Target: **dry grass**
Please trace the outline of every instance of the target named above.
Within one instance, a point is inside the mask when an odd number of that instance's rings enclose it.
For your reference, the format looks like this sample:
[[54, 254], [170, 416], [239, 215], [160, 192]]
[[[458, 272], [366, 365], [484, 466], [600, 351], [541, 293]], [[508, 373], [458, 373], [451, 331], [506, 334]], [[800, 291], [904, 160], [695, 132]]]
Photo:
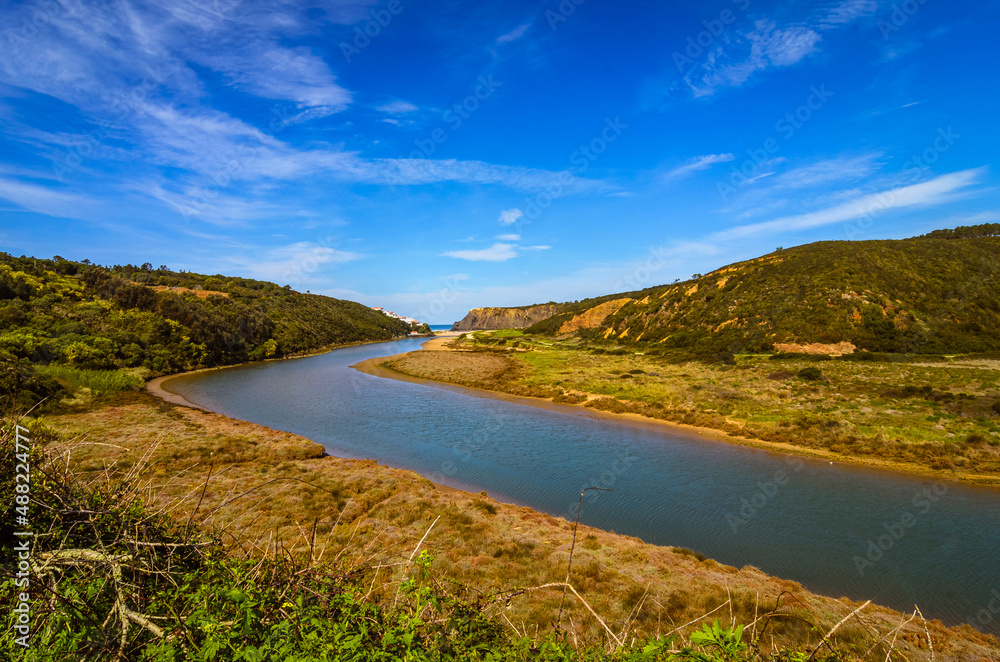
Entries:
[[192, 293], [199, 298], [206, 298], [215, 295], [229, 298], [229, 293], [225, 292], [200, 289], [194, 289], [176, 286], [158, 286], [148, 286], [153, 290], [157, 292], [164, 291], [169, 291], [181, 294]]
[[[519, 364], [509, 357], [488, 353], [479, 352], [445, 351], [422, 351], [408, 354], [401, 358], [401, 370], [418, 374], [433, 372], [439, 380], [465, 384], [475, 384], [509, 379], [519, 371]], [[448, 360], [442, 363], [438, 358], [438, 354], [448, 354]], [[385, 365], [391, 369], [396, 369], [396, 361], [389, 361]]]
[[[400, 577], [401, 565], [436, 518], [441, 517], [422, 545], [436, 556], [433, 569], [444, 581], [498, 597], [491, 611], [500, 612], [521, 633], [545, 632], [554, 623], [561, 596], [561, 587], [521, 594], [518, 589], [563, 581], [572, 537], [570, 522], [474, 494], [436, 486], [415, 473], [387, 468], [372, 461], [325, 458], [319, 446], [304, 438], [201, 411], [168, 405], [145, 394], [129, 394], [112, 406], [49, 418], [46, 422], [65, 436], [59, 450], [82, 479], [100, 479], [106, 470], [125, 472], [137, 466], [149, 500], [183, 519], [223, 527], [227, 542], [251, 555], [267, 554], [280, 541], [295, 554], [308, 554], [338, 563], [383, 565], [370, 586], [373, 596], [389, 590]], [[649, 545], [637, 539], [580, 526], [570, 582], [615, 632], [641, 635], [666, 633], [682, 625], [687, 633], [705, 618], [751, 623], [777, 603], [783, 616], [769, 620], [775, 646], [817, 644], [819, 638], [859, 604], [812, 594], [794, 582], [769, 577], [751, 566], [739, 569], [700, 559], [689, 551]], [[947, 628], [934, 621], [928, 626], [939, 659], [998, 659], [1000, 651], [996, 640], [966, 627]], [[898, 612], [870, 606], [832, 636], [837, 645], [870, 646], [873, 630], [885, 633], [905, 620]], [[581, 643], [606, 637], [602, 625], [572, 597], [562, 620]], [[902, 627], [895, 646], [912, 660], [926, 659], [926, 636], [919, 620]]]

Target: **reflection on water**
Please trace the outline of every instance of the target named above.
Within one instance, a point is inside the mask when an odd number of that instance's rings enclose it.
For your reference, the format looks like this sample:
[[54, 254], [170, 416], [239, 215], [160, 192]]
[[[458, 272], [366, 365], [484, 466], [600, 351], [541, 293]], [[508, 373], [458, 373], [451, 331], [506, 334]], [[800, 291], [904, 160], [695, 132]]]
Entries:
[[451, 389], [367, 376], [348, 367], [364, 359], [416, 349], [425, 339], [409, 339], [398, 342], [354, 347], [304, 359], [263, 363], [178, 378], [165, 387], [219, 413], [303, 435], [325, 446], [333, 456], [374, 459], [389, 466], [412, 469], [436, 481], [458, 487], [487, 491], [493, 496], [567, 518], [574, 517], [580, 489], [596, 484], [614, 492], [589, 491], [583, 501], [582, 522], [660, 544], [688, 547], [732, 566], [752, 565], [825, 594], [868, 599], [905, 611], [917, 603], [925, 615], [951, 623], [968, 622], [983, 630], [1000, 634], [1000, 614], [989, 611], [1000, 595], [1000, 491], [780, 455], [697, 438], [651, 426], [598, 419], [577, 408], [541, 409]]

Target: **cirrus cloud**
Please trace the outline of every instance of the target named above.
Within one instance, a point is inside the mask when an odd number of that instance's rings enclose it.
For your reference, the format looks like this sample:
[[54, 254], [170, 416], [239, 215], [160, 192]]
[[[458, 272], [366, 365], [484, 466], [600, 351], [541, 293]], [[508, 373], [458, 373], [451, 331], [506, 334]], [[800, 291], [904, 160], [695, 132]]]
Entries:
[[473, 261], [504, 262], [519, 256], [522, 251], [537, 250], [547, 250], [552, 247], [546, 245], [524, 246], [503, 242], [498, 242], [487, 248], [467, 250], [449, 251], [441, 254], [444, 256]]

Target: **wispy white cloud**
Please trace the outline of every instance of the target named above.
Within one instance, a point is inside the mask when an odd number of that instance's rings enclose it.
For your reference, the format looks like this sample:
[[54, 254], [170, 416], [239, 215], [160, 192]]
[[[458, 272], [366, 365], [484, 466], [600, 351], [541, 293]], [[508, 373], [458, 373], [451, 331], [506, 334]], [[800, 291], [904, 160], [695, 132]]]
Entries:
[[252, 277], [297, 287], [331, 265], [342, 264], [362, 259], [364, 255], [353, 252], [340, 250], [329, 246], [303, 241], [262, 251], [252, 258], [241, 256], [229, 256], [226, 261], [235, 269]]
[[503, 262], [514, 258], [524, 251], [550, 250], [552, 246], [542, 245], [521, 246], [510, 242], [520, 240], [520, 235], [512, 234], [510, 235], [501, 235], [496, 238], [501, 240], [487, 248], [443, 252], [442, 256], [450, 257], [472, 261]]
[[[412, 185], [429, 184], [450, 181], [469, 184], [495, 184], [519, 191], [540, 191], [558, 186], [564, 195], [605, 190], [611, 186], [605, 181], [568, 176], [563, 172], [493, 164], [477, 161], [462, 161], [451, 159], [362, 159], [353, 154], [336, 153], [331, 154], [336, 168], [331, 174], [349, 181], [367, 182], [396, 185]], [[315, 163], [322, 163], [326, 153], [319, 152]], [[306, 158], [308, 167], [309, 154], [297, 153], [296, 158]]]
[[337, 113], [340, 109], [330, 106], [319, 106], [315, 107], [311, 107], [299, 110], [299, 112], [289, 115], [281, 119], [281, 126], [286, 127], [311, 121], [315, 119], [320, 119]]
[[845, 182], [849, 180], [857, 180], [873, 173], [877, 169], [880, 153], [870, 153], [858, 156], [847, 156], [828, 159], [791, 169], [774, 178], [769, 182], [771, 186], [783, 188], [804, 188], [813, 187], [834, 182]]
[[445, 256], [471, 261], [503, 262], [514, 258], [518, 256], [518, 246], [508, 243], [496, 243], [487, 248], [475, 250], [470, 250], [448, 251], [441, 254]]
[[773, 159], [758, 166], [759, 173], [738, 182], [738, 193], [734, 195], [731, 204], [719, 210], [728, 217], [741, 220], [769, 215], [796, 205], [812, 206], [827, 205], [860, 196], [857, 187], [864, 183], [868, 191], [881, 186], [888, 188], [899, 182], [883, 178], [880, 182], [872, 180], [881, 165], [882, 154], [878, 151], [863, 154], [832, 157], [804, 163], [792, 164], [785, 158]]
[[820, 20], [821, 27], [832, 27], [844, 25], [851, 23], [860, 18], [874, 14], [878, 9], [879, 3], [875, 0], [843, 0], [829, 10]]
[[730, 153], [722, 154], [710, 154], [695, 157], [683, 165], [674, 168], [663, 175], [663, 179], [673, 179], [685, 176], [693, 172], [704, 170], [716, 164], [727, 162], [734, 160], [734, 155]]
[[517, 208], [501, 211], [499, 218], [499, 222], [503, 225], [510, 225], [516, 222], [524, 216], [523, 212]]
[[769, 20], [757, 20], [753, 29], [739, 37], [736, 44], [718, 43], [710, 51], [706, 61], [702, 66], [695, 68], [684, 78], [694, 97], [710, 96], [721, 88], [739, 86], [747, 82], [755, 73], [775, 67], [785, 67], [793, 65], [815, 52], [821, 39], [820, 33], [810, 27], [800, 25], [778, 28], [774, 22]]
[[402, 100], [393, 100], [393, 101], [377, 106], [376, 109], [381, 112], [395, 115], [411, 113], [419, 110], [419, 107], [412, 103]]
[[100, 200], [81, 194], [56, 190], [47, 186], [42, 186], [10, 178], [0, 177], [0, 198], [20, 206], [29, 211], [56, 217], [84, 219], [93, 219], [108, 211], [108, 206]]
[[816, 3], [816, 11], [796, 24], [780, 26], [772, 19], [757, 19], [750, 29], [735, 27], [718, 38], [709, 48], [696, 66], [692, 65], [682, 80], [694, 97], [710, 96], [723, 88], [743, 86], [757, 74], [773, 68], [787, 67], [797, 64], [820, 50], [823, 33], [841, 28], [871, 16], [879, 10], [880, 0], [838, 0], [832, 3]]
[[530, 27], [531, 23], [526, 23], [517, 27], [509, 32], [502, 35], [495, 40], [498, 45], [515, 41], [523, 37]]
[[[119, 161], [131, 187], [176, 210], [221, 224], [257, 217], [258, 210], [277, 211], [267, 201], [276, 186], [288, 182], [328, 181], [413, 186], [446, 182], [503, 186], [519, 192], [536, 192], [557, 185], [562, 195], [615, 189], [606, 182], [526, 167], [449, 159], [401, 159], [369, 158], [338, 143], [295, 143], [282, 132], [285, 128], [341, 112], [353, 103], [353, 93], [341, 85], [329, 64], [312, 50], [293, 43], [323, 22], [350, 23], [364, 18], [373, 0], [350, 0], [307, 9], [292, 0], [244, 0], [236, 5], [179, 0], [161, 5], [131, 5], [127, 3], [73, 3], [73, 12], [54, 16], [34, 38], [20, 45], [16, 57], [0, 57], [0, 83], [49, 96], [75, 108], [80, 133], [44, 131], [6, 119], [5, 136], [30, 146], [35, 155], [51, 161], [80, 143], [80, 135], [94, 124], [102, 126], [103, 137], [81, 169], [102, 162]], [[275, 102], [258, 116], [212, 107], [203, 81], [205, 68], [217, 74], [215, 79], [247, 96]], [[376, 107], [387, 122], [403, 122], [420, 108], [407, 100], [394, 99]], [[162, 179], [157, 187], [144, 183]]]
[[202, 55], [199, 60], [221, 73], [237, 88], [245, 91], [254, 96], [270, 99], [293, 101], [302, 108], [327, 108], [331, 113], [344, 109], [352, 100], [351, 93], [336, 83], [336, 78], [323, 60], [313, 55], [305, 48], [290, 48], [252, 42], [238, 50], [230, 49], [225, 51]]
[[132, 188], [154, 200], [159, 200], [168, 208], [179, 214], [186, 219], [199, 219], [217, 226], [232, 227], [247, 227], [257, 220], [279, 217], [288, 217], [294, 208], [283, 207], [268, 200], [266, 196], [260, 197], [225, 193], [213, 188], [210, 197], [205, 195], [203, 188], [193, 186], [169, 187], [166, 183], [142, 181], [133, 184]]
[[939, 176], [928, 181], [861, 196], [836, 206], [808, 213], [784, 217], [769, 221], [735, 227], [713, 234], [712, 238], [720, 240], [738, 239], [768, 233], [772, 234], [813, 228], [880, 214], [896, 209], [923, 206], [930, 206], [951, 202], [962, 195], [961, 191], [976, 183], [986, 169], [975, 168]]

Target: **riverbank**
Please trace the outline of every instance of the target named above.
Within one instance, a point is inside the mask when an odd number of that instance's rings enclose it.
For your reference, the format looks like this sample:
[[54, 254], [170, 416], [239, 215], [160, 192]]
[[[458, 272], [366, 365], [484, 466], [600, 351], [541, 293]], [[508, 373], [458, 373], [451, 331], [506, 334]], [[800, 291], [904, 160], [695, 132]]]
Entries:
[[[398, 579], [398, 570], [426, 533], [422, 546], [434, 556], [433, 574], [442, 584], [463, 587], [474, 596], [510, 591], [513, 597], [499, 610], [518, 632], [543, 632], [552, 627], [562, 597], [557, 589], [518, 593], [518, 589], [564, 580], [573, 536], [570, 521], [497, 501], [486, 495], [440, 488], [413, 472], [382, 466], [371, 460], [348, 460], [325, 456], [322, 447], [302, 437], [200, 410], [174, 406], [142, 393], [124, 394], [96, 409], [45, 419], [65, 439], [52, 449], [66, 457], [83, 481], [100, 475], [133, 472], [147, 485], [149, 503], [182, 519], [218, 527], [227, 543], [252, 555], [283, 547], [293, 554], [317, 553], [348, 568], [367, 563], [382, 566], [385, 579]], [[771, 577], [749, 565], [737, 570], [686, 550], [659, 546], [581, 525], [577, 536], [571, 581], [586, 601], [616, 633], [660, 635], [680, 626], [684, 634], [715, 618], [750, 624], [778, 604], [781, 615], [771, 619], [775, 647], [815, 646], [823, 634], [862, 603], [813, 594], [796, 583]], [[966, 626], [948, 628], [933, 620], [926, 625], [938, 659], [992, 659], [1000, 653], [997, 641]], [[860, 612], [863, 624], [848, 623], [830, 639], [835, 647], [863, 652], [910, 617], [871, 604]], [[591, 613], [571, 596], [562, 619], [581, 642], [602, 640], [605, 631]], [[930, 659], [923, 622], [918, 617], [900, 628], [896, 648], [911, 660]], [[380, 582], [372, 582], [372, 595], [378, 595]]]
[[[962, 431], [969, 423], [944, 409], [952, 403], [976, 402], [974, 396], [962, 394], [976, 378], [987, 402], [996, 395], [996, 366], [953, 366], [915, 364], [912, 369], [930, 373], [938, 387], [916, 387], [905, 363], [874, 366], [883, 373], [877, 382], [870, 382], [871, 365], [751, 360], [741, 371], [734, 368], [687, 364], [671, 366], [640, 355], [596, 355], [519, 340], [520, 347], [504, 351], [463, 343], [449, 348], [439, 339], [417, 351], [364, 361], [353, 367], [363, 372], [382, 377], [469, 389], [480, 396], [501, 398], [524, 404], [647, 425], [750, 447], [883, 470], [996, 487], [1000, 486], [1000, 455], [994, 422], [984, 416], [972, 422], [984, 433], [970, 432], [965, 439], [945, 429], [943, 421]], [[902, 393], [941, 395], [941, 402], [885, 402], [887, 388], [900, 388]], [[819, 384], [796, 378], [797, 372], [818, 365], [838, 374]], [[884, 415], [885, 420], [875, 426], [870, 419]], [[988, 373], [971, 379], [969, 372]]]
[[[178, 378], [236, 367], [235, 365], [209, 367], [161, 376], [146, 382], [145, 387], [147, 392], [172, 404], [208, 411], [205, 407], [189, 401], [181, 395], [168, 390], [164, 385], [168, 381]], [[262, 361], [241, 363], [236, 365], [247, 365], [304, 358], [321, 355], [339, 349], [370, 344], [378, 344], [386, 342], [394, 342], [406, 339], [411, 336], [400, 336], [390, 341], [376, 340], [341, 344], [326, 346], [313, 351], [295, 354], [278, 358], [266, 359]]]

